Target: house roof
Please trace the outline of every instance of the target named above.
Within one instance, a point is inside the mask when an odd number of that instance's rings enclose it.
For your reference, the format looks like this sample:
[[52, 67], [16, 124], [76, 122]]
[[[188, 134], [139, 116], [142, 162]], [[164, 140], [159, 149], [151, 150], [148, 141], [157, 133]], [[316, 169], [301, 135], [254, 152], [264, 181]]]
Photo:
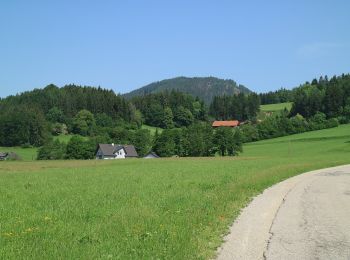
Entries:
[[99, 147], [104, 155], [105, 156], [115, 156], [115, 152], [120, 151], [118, 150], [124, 149], [125, 153], [126, 153], [126, 157], [138, 157], [138, 155], [134, 146], [132, 145], [123, 145], [105, 144], [99, 144]]
[[212, 124], [213, 127], [219, 127], [223, 126], [228, 127], [235, 127], [239, 125], [239, 121], [237, 120], [232, 120], [230, 121], [214, 121]]
[[149, 157], [160, 158], [156, 153], [152, 152], [149, 153], [145, 156], [143, 157], [145, 158]]
[[105, 156], [114, 156], [115, 148], [116, 147], [111, 144], [99, 144], [99, 147], [104, 155]]
[[126, 157], [138, 157], [138, 155], [134, 146], [132, 145], [124, 145], [123, 147], [126, 153]]

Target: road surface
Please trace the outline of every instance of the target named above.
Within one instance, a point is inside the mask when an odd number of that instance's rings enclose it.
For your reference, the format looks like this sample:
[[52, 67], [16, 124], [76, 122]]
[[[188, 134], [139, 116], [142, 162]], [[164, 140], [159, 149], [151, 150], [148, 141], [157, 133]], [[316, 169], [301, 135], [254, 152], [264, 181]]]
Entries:
[[345, 259], [350, 260], [350, 165], [342, 166], [315, 171], [296, 176], [269, 188], [262, 194], [256, 197], [242, 212], [230, 229], [230, 233], [225, 238], [225, 242], [219, 250], [217, 259], [221, 260], [232, 259], [317, 259]]

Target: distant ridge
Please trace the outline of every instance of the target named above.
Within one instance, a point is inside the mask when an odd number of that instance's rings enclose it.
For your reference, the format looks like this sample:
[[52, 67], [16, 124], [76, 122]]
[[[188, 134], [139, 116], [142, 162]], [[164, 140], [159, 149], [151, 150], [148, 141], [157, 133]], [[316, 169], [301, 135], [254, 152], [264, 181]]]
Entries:
[[231, 95], [241, 93], [250, 93], [251, 91], [247, 88], [242, 85], [238, 85], [234, 80], [227, 79], [229, 80], [220, 79], [215, 77], [175, 77], [177, 78], [168, 79], [156, 82], [150, 84], [125, 94], [123, 96], [129, 99], [136, 96], [140, 96], [153, 93], [159, 93], [157, 92], [176, 90], [198, 97], [208, 104], [211, 102], [214, 96]]

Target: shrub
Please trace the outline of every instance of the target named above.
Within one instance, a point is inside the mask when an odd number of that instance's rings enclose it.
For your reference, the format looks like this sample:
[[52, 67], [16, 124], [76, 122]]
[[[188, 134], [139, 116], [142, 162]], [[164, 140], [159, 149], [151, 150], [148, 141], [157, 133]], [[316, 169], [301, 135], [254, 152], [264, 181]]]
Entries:
[[40, 148], [39, 148], [37, 156], [37, 160], [57, 160], [64, 159], [66, 147], [64, 143], [59, 142], [59, 140], [52, 141], [53, 140], [50, 141]]

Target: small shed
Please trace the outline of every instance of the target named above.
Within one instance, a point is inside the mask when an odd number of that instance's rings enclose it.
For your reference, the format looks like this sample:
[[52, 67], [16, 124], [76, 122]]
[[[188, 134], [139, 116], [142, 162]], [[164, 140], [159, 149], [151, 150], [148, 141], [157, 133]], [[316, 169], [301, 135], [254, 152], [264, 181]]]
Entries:
[[156, 153], [152, 152], [149, 153], [142, 158], [149, 159], [155, 159], [160, 158]]
[[6, 160], [8, 156], [8, 153], [6, 152], [0, 152], [0, 160]]

